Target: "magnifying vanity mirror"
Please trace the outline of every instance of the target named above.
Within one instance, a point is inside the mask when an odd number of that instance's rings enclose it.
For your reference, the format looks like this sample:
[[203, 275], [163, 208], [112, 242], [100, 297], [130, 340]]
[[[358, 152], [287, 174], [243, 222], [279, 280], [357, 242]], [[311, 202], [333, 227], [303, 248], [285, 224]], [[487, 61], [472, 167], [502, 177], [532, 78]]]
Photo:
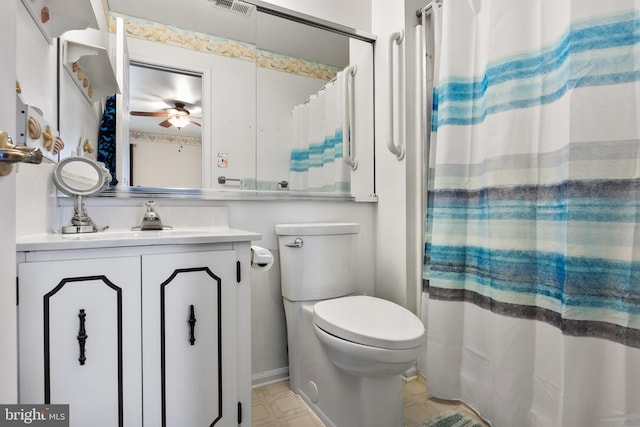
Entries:
[[85, 157], [72, 156], [64, 159], [57, 164], [54, 170], [53, 179], [56, 187], [64, 194], [75, 198], [74, 203], [74, 212], [70, 225], [62, 227], [62, 234], [90, 233], [104, 230], [98, 228], [92, 221], [87, 212], [83, 199], [86, 197], [95, 196], [104, 190], [108, 185], [111, 179], [111, 175], [104, 165]]

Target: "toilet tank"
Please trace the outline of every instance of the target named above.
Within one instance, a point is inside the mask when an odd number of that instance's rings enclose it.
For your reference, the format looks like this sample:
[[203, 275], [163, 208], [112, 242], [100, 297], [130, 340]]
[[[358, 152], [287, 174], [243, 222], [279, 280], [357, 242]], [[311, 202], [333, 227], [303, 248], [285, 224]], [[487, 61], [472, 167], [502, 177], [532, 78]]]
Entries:
[[[278, 224], [275, 228], [279, 243], [280, 267], [282, 296], [291, 301], [306, 301], [327, 299], [347, 295], [353, 293], [355, 289], [355, 261], [356, 239], [360, 226], [356, 223], [303, 223], [299, 224]], [[296, 244], [296, 239], [300, 239], [301, 244]]]

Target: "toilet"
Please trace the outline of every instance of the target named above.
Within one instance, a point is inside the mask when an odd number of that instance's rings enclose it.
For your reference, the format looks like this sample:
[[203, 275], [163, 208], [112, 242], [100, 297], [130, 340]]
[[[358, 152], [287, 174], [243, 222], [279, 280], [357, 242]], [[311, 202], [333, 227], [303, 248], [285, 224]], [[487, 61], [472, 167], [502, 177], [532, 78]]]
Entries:
[[347, 427], [400, 427], [404, 425], [401, 374], [413, 366], [423, 348], [425, 329], [420, 319], [402, 306], [380, 298], [356, 294], [355, 260], [357, 237], [360, 226], [356, 223], [302, 223], [276, 225], [280, 258], [281, 285], [287, 328], [290, 386], [292, 391], [301, 397], [326, 426]]

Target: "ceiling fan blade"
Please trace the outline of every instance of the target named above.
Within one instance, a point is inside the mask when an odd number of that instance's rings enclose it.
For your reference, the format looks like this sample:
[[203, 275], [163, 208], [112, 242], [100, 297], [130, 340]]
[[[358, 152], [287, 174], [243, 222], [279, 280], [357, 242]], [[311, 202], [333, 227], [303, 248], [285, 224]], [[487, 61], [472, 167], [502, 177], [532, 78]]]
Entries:
[[191, 123], [200, 127], [202, 126], [201, 124], [193, 120], [190, 120], [190, 124]]
[[173, 125], [169, 122], [168, 118], [167, 120], [163, 120], [165, 121], [159, 123], [160, 126], [167, 128], [171, 127]]
[[135, 111], [131, 111], [129, 115], [136, 116], [156, 117], [166, 117], [167, 115], [166, 113], [154, 112]]

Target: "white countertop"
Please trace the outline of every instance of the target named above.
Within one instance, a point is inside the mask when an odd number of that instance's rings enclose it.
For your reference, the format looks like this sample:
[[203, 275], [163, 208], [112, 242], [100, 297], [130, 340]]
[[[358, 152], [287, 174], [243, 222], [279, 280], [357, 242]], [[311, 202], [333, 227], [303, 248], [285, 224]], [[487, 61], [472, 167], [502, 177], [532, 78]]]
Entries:
[[41, 234], [17, 237], [16, 246], [18, 252], [78, 249], [107, 248], [134, 246], [224, 243], [254, 241], [261, 240], [262, 234], [225, 227], [181, 227], [176, 229], [168, 230], [144, 231], [116, 230], [108, 230], [101, 232], [78, 234]]

